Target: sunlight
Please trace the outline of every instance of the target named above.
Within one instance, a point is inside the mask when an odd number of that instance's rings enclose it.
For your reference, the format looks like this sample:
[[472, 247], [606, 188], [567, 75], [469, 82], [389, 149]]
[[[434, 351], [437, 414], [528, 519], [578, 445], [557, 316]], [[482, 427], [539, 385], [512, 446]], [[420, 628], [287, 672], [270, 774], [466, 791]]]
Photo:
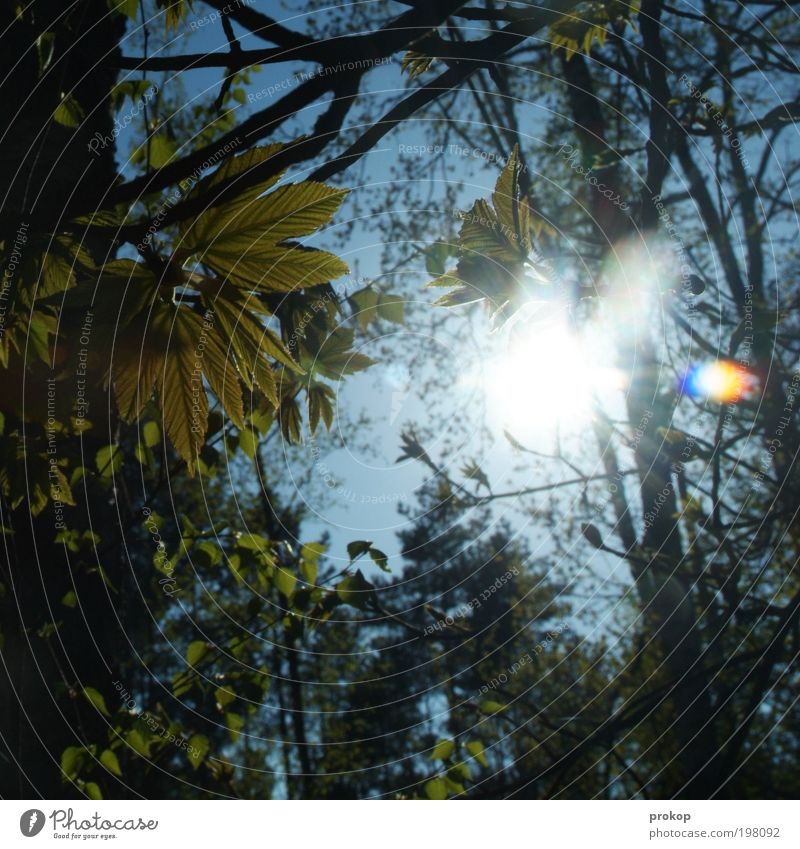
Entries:
[[590, 423], [594, 401], [623, 388], [623, 377], [619, 370], [611, 366], [612, 352], [605, 336], [589, 323], [580, 333], [570, 325], [567, 307], [554, 305], [537, 311], [534, 318], [520, 318], [502, 341], [501, 350], [489, 359], [481, 376], [490, 419], [517, 437], [546, 437], [558, 432], [580, 432]]

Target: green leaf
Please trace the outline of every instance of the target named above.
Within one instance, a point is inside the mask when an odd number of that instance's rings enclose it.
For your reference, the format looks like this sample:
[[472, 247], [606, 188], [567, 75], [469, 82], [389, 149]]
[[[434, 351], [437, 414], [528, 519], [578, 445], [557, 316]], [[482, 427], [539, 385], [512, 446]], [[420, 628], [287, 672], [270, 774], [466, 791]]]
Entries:
[[150, 758], [150, 749], [151, 741], [147, 740], [143, 734], [139, 730], [134, 728], [125, 735], [125, 739], [128, 745], [139, 755], [146, 758]]
[[85, 759], [85, 749], [81, 747], [67, 747], [63, 752], [61, 758], [61, 769], [66, 778], [73, 781], [77, 778]]
[[256, 205], [256, 220], [246, 220], [247, 229], [258, 238], [264, 234], [256, 229], [265, 227], [273, 243], [310, 235], [323, 226], [329, 223], [341, 204], [348, 192], [344, 190], [328, 186], [322, 183], [305, 181], [300, 183], [284, 185], [274, 191], [260, 203]]
[[43, 251], [40, 257], [40, 267], [41, 273], [36, 284], [36, 297], [45, 298], [60, 294], [74, 287], [76, 283], [76, 270], [92, 273], [96, 271], [93, 261], [83, 248], [68, 236], [62, 235], [52, 239]]
[[466, 750], [481, 766], [488, 767], [488, 763], [483, 744], [479, 741], [471, 741], [466, 744]]
[[352, 374], [365, 369], [372, 365], [374, 361], [365, 355], [352, 350], [355, 330], [339, 327], [329, 334], [321, 346], [313, 362], [314, 373], [332, 380], [340, 380], [344, 375]]
[[123, 452], [119, 445], [108, 445], [100, 448], [96, 453], [95, 461], [99, 473], [102, 477], [106, 478], [119, 471], [123, 463]]
[[149, 526], [152, 526], [159, 530], [163, 529], [166, 519], [153, 509], [143, 520], [140, 526], [149, 530]]
[[359, 570], [353, 575], [349, 575], [339, 582], [336, 589], [338, 595], [342, 602], [363, 610], [367, 609], [370, 600], [374, 594], [374, 585], [365, 579], [361, 571]]
[[284, 172], [279, 171], [248, 188], [241, 187], [241, 178], [253, 169], [267, 162], [285, 147], [281, 142], [253, 148], [237, 156], [227, 157], [215, 172], [198, 183], [192, 193], [201, 194], [221, 185], [225, 181], [235, 179], [237, 190], [234, 197], [227, 202], [230, 209], [238, 208], [242, 213], [246, 213], [251, 204], [278, 181]]
[[84, 788], [86, 792], [90, 799], [95, 800], [102, 800], [103, 796], [100, 788], [98, 784], [94, 782], [87, 782]]
[[348, 300], [355, 314], [355, 316], [362, 328], [366, 329], [375, 318], [377, 314], [377, 310], [380, 294], [372, 286], [368, 286], [349, 296]]
[[155, 295], [159, 283], [143, 265], [127, 260], [118, 260], [104, 265], [103, 276], [111, 278], [108, 284], [121, 288], [129, 286], [142, 293], [142, 310], [129, 321], [124, 331], [114, 335], [112, 378], [115, 395], [120, 416], [126, 421], [132, 421], [136, 419], [152, 395], [154, 384], [163, 370], [164, 359], [171, 332], [171, 313], [165, 305], [155, 306], [151, 317], [149, 313], [149, 302]]
[[115, 753], [108, 748], [101, 753], [99, 760], [106, 768], [116, 776], [121, 777], [122, 773], [118, 759]]
[[138, 442], [134, 448], [134, 457], [141, 465], [151, 469], [154, 462], [154, 456], [152, 450], [146, 447], [143, 442]]
[[[471, 770], [469, 764], [462, 761], [454, 764], [447, 770], [447, 778], [453, 781], [469, 780], [471, 777]], [[463, 792], [463, 787], [462, 790], [457, 792]]]
[[245, 534], [239, 534], [236, 538], [236, 545], [244, 549], [258, 552], [264, 554], [268, 554], [270, 550], [270, 542], [266, 537], [256, 534], [249, 533]]
[[210, 746], [208, 738], [204, 735], [196, 734], [189, 739], [187, 749], [187, 756], [191, 765], [196, 771], [207, 756]]
[[519, 150], [516, 144], [497, 182], [492, 197], [492, 202], [499, 221], [505, 234], [512, 234], [519, 239], [526, 235], [520, 232], [520, 227], [522, 223], [520, 219], [520, 190], [518, 177], [520, 165], [519, 160]]
[[604, 3], [586, 4], [585, 12], [569, 12], [557, 18], [550, 27], [548, 34], [548, 40], [554, 53], [561, 48], [564, 49], [567, 61], [571, 60], [574, 54], [580, 51], [589, 54], [595, 40], [602, 46], [606, 41], [608, 24], [612, 23], [619, 36], [626, 23], [631, 23], [634, 15], [638, 10], [640, 4]]
[[263, 291], [291, 291], [298, 287], [310, 287], [321, 284], [347, 273], [347, 266], [337, 257], [324, 251], [305, 247], [289, 240], [309, 235], [328, 223], [348, 192], [311, 181], [304, 182], [281, 186], [265, 197], [252, 198], [252, 193], [209, 207], [192, 222], [182, 226], [181, 237], [186, 250], [200, 255], [203, 262], [224, 278], [248, 289], [257, 288]]
[[215, 691], [215, 701], [223, 709], [226, 707], [236, 699], [236, 694], [227, 689], [219, 686]]
[[61, 598], [61, 603], [65, 606], [69, 608], [75, 608], [77, 604], [77, 597], [75, 591], [69, 591]]
[[[160, 8], [164, 9], [164, 18], [165, 32], [176, 31], [186, 16], [187, 8], [187, 4], [186, 0], [156, 0], [156, 5]], [[188, 7], [191, 8], [192, 0], [188, 0]]]
[[176, 698], [180, 698], [188, 693], [193, 689], [194, 683], [193, 678], [181, 673], [177, 673], [172, 678], [172, 688], [173, 694]]
[[54, 49], [55, 36], [55, 32], [42, 32], [36, 39], [36, 44], [39, 66], [39, 77], [41, 77], [52, 61]]
[[316, 432], [321, 417], [326, 426], [329, 431], [333, 423], [335, 394], [331, 387], [322, 383], [314, 383], [308, 389], [309, 426], [312, 434]]
[[104, 584], [113, 592], [116, 594], [118, 591], [114, 586], [108, 575], [106, 571], [102, 566], [98, 564], [96, 568], [99, 575]]
[[300, 571], [307, 583], [314, 585], [318, 574], [319, 564], [320, 559], [325, 551], [325, 544], [318, 542], [304, 544], [301, 549], [300, 556]]
[[270, 430], [274, 422], [274, 413], [269, 410], [261, 410], [255, 409], [250, 412], [249, 419], [252, 424], [261, 437], [265, 437]]
[[401, 61], [401, 72], [408, 71], [410, 79], [413, 79], [426, 71], [434, 61], [434, 57], [429, 56], [413, 51], [407, 51]]
[[164, 364], [163, 382], [159, 381], [158, 392], [163, 415], [163, 422], [166, 433], [176, 450], [186, 462], [189, 475], [194, 475], [197, 454], [204, 440], [207, 427], [208, 403], [201, 376], [196, 373], [197, 350], [201, 337], [205, 335], [202, 320], [197, 314], [187, 308], [172, 308], [173, 323], [169, 349]]
[[482, 199], [476, 200], [470, 209], [461, 215], [462, 223], [458, 237], [458, 266], [438, 276], [428, 285], [452, 287], [452, 291], [436, 300], [437, 305], [450, 307], [486, 300], [497, 315], [503, 315], [509, 305], [516, 307], [530, 296], [530, 283], [547, 283], [547, 276], [537, 268], [539, 260], [530, 256], [538, 221], [521, 191], [518, 178], [520, 165], [518, 148], [516, 146], [497, 181], [492, 197], [492, 204]]
[[259, 444], [259, 436], [255, 431], [245, 428], [239, 431], [239, 445], [245, 453], [251, 460], [255, 458]]
[[293, 444], [299, 444], [301, 441], [301, 430], [302, 418], [299, 406], [295, 400], [285, 401], [281, 403], [279, 410], [279, 419], [282, 436], [289, 442]]
[[230, 732], [231, 739], [234, 743], [237, 742], [241, 730], [244, 726], [245, 722], [244, 718], [237, 714], [228, 711], [225, 715], [226, 724]]
[[194, 553], [195, 557], [209, 567], [213, 567], [218, 565], [222, 558], [222, 554], [218, 546], [209, 541], [202, 541], [195, 544], [194, 549]]
[[439, 277], [445, 273], [447, 260], [451, 254], [451, 250], [446, 242], [436, 241], [425, 250], [425, 263], [427, 272], [433, 276]]
[[230, 285], [216, 283], [204, 285], [202, 289], [205, 302], [212, 311], [219, 331], [229, 341], [239, 374], [245, 385], [251, 390], [255, 384], [275, 406], [279, 405], [275, 382], [269, 359], [274, 359], [297, 373], [305, 373], [292, 358], [277, 335], [257, 320], [256, 300], [240, 292]]
[[446, 789], [451, 793], [458, 794], [462, 794], [465, 790], [464, 785], [456, 781], [448, 774], [444, 779]]
[[213, 322], [207, 321], [203, 325], [210, 325], [204, 332], [204, 348], [202, 362], [202, 369], [213, 393], [220, 402], [231, 420], [240, 430], [244, 429], [244, 405], [242, 389], [232, 348], [224, 345], [213, 326]]
[[107, 0], [108, 6], [111, 10], [123, 14], [133, 21], [137, 20], [138, 14], [139, 0]]
[[65, 545], [71, 552], [76, 553], [80, 551], [80, 535], [78, 531], [74, 529], [62, 529], [57, 534], [54, 540], [55, 543]]
[[54, 120], [58, 123], [66, 127], [75, 128], [79, 127], [84, 118], [84, 113], [78, 101], [71, 95], [64, 95], [61, 101], [53, 113]]
[[369, 554], [374, 563], [384, 572], [392, 572], [388, 566], [388, 556], [380, 550], [373, 547], [369, 549]]
[[194, 641], [189, 644], [186, 654], [186, 659], [189, 666], [194, 667], [202, 660], [210, 648], [207, 642], [203, 641]]
[[151, 420], [144, 423], [142, 430], [142, 439], [145, 445], [149, 448], [153, 448], [157, 446], [161, 443], [161, 431], [159, 426], [156, 422]]
[[480, 466], [474, 462], [467, 462], [462, 468], [462, 473], [465, 477], [475, 481], [478, 485], [482, 485], [489, 491], [491, 491], [491, 485], [487, 476]]
[[351, 562], [369, 551], [372, 545], [371, 541], [359, 540], [350, 542], [347, 546], [347, 552]]
[[227, 559], [227, 564], [237, 583], [241, 584], [245, 584], [245, 579], [242, 573], [242, 564], [241, 557], [237, 554], [232, 554]]
[[155, 169], [161, 168], [168, 164], [176, 154], [176, 144], [165, 132], [159, 131], [152, 134], [148, 141], [144, 142], [131, 156], [131, 161], [136, 162], [144, 161], [145, 157], [149, 156], [149, 166]]
[[91, 687], [83, 687], [83, 693], [90, 703], [92, 703], [97, 710], [105, 716], [110, 718], [110, 714], [106, 706], [104, 698], [100, 692]]
[[297, 577], [286, 570], [280, 567], [275, 570], [274, 579], [275, 586], [287, 599], [291, 599], [294, 593], [297, 583]]
[[377, 310], [379, 317], [387, 321], [397, 324], [404, 324], [404, 302], [398, 295], [386, 294], [381, 294]]
[[[133, 80], [129, 79], [116, 84], [112, 89], [112, 97], [115, 109], [120, 110], [125, 102], [126, 98], [130, 99], [132, 103], [137, 104], [140, 100], [144, 99], [146, 94], [154, 87], [151, 81], [139, 79]], [[134, 5], [138, 5], [138, 0], [133, 0]]]
[[478, 710], [487, 715], [491, 715], [504, 711], [506, 706], [492, 700], [488, 700], [481, 703]]
[[453, 753], [455, 749], [455, 743], [451, 740], [441, 740], [435, 746], [430, 756], [433, 760], [447, 760]]
[[424, 786], [426, 794], [430, 800], [445, 800], [447, 797], [447, 791], [444, 779], [437, 777], [426, 782]]

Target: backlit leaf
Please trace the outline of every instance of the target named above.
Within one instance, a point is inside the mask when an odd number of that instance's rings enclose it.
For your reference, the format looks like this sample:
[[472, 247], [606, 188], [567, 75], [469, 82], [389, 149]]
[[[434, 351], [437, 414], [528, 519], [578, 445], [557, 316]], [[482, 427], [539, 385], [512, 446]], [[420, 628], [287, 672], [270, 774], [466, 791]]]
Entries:
[[103, 798], [102, 792], [99, 786], [96, 782], [87, 782], [84, 787], [85, 790], [89, 798], [93, 800], [102, 800]]
[[470, 755], [483, 767], [488, 767], [488, 761], [486, 757], [483, 744], [479, 741], [471, 741], [466, 744], [466, 748]]
[[189, 309], [172, 308], [173, 329], [170, 339], [169, 349], [165, 357], [163, 379], [159, 381], [158, 389], [165, 431], [173, 445], [186, 462], [189, 474], [193, 477], [197, 454], [203, 442], [207, 426], [208, 402], [202, 379], [202, 370], [196, 367], [199, 340], [203, 331], [202, 319]]
[[207, 756], [210, 746], [208, 738], [204, 735], [196, 734], [189, 739], [187, 746], [187, 756], [191, 765], [196, 770]]
[[425, 787], [425, 792], [429, 799], [437, 801], [444, 800], [447, 798], [447, 789], [444, 779], [437, 777], [426, 782]]
[[63, 126], [71, 128], [78, 128], [84, 119], [84, 113], [78, 101], [71, 95], [65, 95], [53, 113], [54, 120]]
[[115, 753], [108, 748], [101, 753], [99, 760], [107, 769], [115, 775], [121, 777], [122, 775], [122, 771], [117, 757]]
[[74, 780], [79, 774], [85, 759], [85, 749], [81, 747], [67, 747], [63, 752], [61, 758], [61, 769], [65, 776], [70, 780]]
[[[210, 206], [193, 221], [181, 226], [182, 248], [191, 253], [199, 254], [203, 262], [222, 277], [248, 289], [256, 288], [265, 291], [290, 291], [297, 287], [315, 286], [347, 273], [347, 265], [334, 255], [289, 241], [311, 234], [329, 222], [345, 197], [346, 191], [311, 181], [280, 186], [265, 197], [258, 197], [259, 193], [276, 181], [270, 177], [257, 191], [247, 190], [238, 198]], [[273, 150], [238, 157], [215, 173], [209, 182], [211, 186], [245, 171], [262, 158], [269, 158]]]
[[83, 692], [84, 695], [91, 704], [93, 704], [96, 709], [106, 717], [110, 717], [110, 714], [106, 705], [105, 700], [101, 693], [94, 688], [90, 687], [84, 687]]
[[306, 581], [311, 585], [315, 584], [319, 567], [319, 560], [325, 551], [325, 547], [323, 543], [307, 543], [302, 546], [300, 554], [300, 571]]
[[274, 581], [275, 585], [278, 589], [287, 599], [291, 599], [296, 588], [297, 582], [297, 577], [285, 569], [281, 568], [276, 568], [274, 576]]
[[455, 747], [453, 740], [442, 740], [437, 743], [430, 755], [431, 759], [447, 760], [453, 754]]
[[96, 453], [95, 462], [99, 474], [103, 477], [109, 477], [121, 469], [123, 461], [123, 452], [119, 445], [109, 445], [101, 447]]
[[197, 665], [203, 658], [209, 650], [209, 645], [204, 641], [193, 641], [188, 646], [186, 654], [186, 659], [188, 664], [193, 667]]

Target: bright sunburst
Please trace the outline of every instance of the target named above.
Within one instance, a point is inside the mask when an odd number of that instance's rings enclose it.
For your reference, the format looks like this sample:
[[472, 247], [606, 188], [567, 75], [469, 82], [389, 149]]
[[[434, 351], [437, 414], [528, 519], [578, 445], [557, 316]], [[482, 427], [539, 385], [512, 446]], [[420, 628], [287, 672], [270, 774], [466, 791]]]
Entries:
[[481, 379], [491, 421], [519, 437], [545, 437], [553, 434], [557, 427], [562, 433], [583, 431], [590, 420], [594, 400], [622, 388], [621, 372], [611, 366], [612, 352], [604, 336], [589, 324], [580, 332], [570, 325], [567, 308], [561, 304], [537, 308], [534, 316], [520, 317], [499, 341], [499, 349], [484, 366]]

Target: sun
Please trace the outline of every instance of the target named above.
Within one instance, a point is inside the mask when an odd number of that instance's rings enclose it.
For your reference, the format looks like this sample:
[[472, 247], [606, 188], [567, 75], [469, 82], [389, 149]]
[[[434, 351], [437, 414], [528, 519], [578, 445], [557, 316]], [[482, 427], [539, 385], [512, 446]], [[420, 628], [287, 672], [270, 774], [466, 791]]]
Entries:
[[532, 317], [521, 318], [499, 336], [496, 348], [484, 365], [481, 378], [490, 423], [506, 429], [517, 438], [549, 437], [555, 433], [580, 432], [590, 423], [595, 402], [623, 388], [622, 372], [612, 366], [613, 353], [605, 335], [588, 323], [579, 331], [572, 325], [567, 307], [552, 305], [539, 310]]

